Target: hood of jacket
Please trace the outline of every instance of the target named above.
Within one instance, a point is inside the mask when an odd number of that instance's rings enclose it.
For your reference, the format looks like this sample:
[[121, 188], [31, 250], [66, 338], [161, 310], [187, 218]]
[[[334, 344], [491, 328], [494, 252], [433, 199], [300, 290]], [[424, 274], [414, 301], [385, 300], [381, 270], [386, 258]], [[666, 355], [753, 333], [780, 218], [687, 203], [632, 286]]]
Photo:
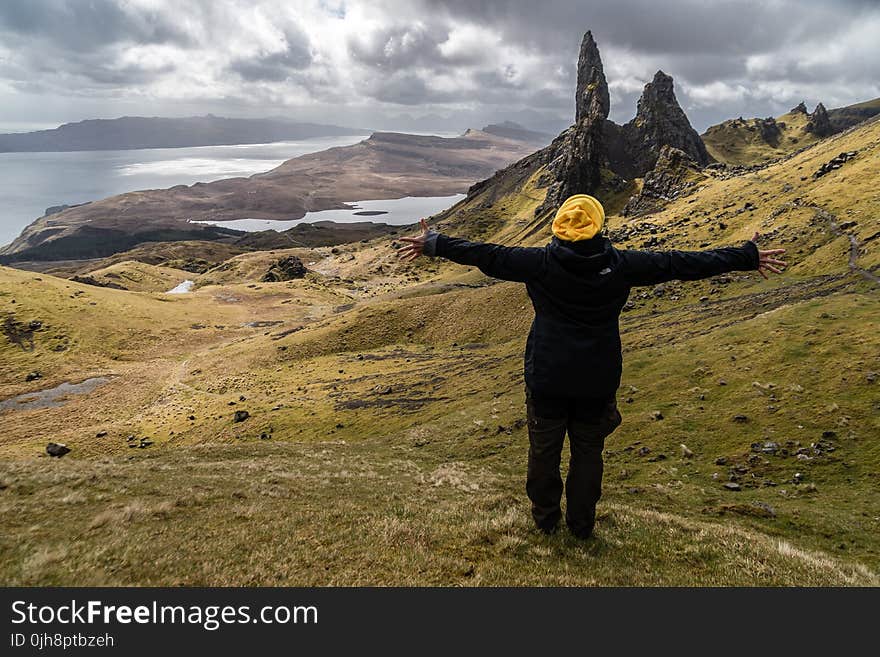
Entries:
[[557, 261], [563, 269], [575, 275], [581, 276], [598, 273], [604, 269], [612, 266], [613, 260], [613, 247], [611, 241], [606, 237], [596, 237], [592, 239], [575, 242], [561, 240], [554, 236], [548, 246], [549, 255]]

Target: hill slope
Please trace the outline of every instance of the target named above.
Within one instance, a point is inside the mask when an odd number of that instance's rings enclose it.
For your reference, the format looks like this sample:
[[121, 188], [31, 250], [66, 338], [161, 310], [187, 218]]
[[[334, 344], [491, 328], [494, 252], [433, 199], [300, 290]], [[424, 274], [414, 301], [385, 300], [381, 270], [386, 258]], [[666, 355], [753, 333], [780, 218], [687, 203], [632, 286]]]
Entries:
[[[827, 139], [784, 161], [741, 175], [708, 172], [692, 193], [645, 217], [608, 217], [612, 236], [623, 247], [702, 248], [739, 242], [760, 229], [769, 244], [787, 247], [791, 268], [770, 282], [748, 272], [634, 291], [621, 323], [626, 367], [618, 401], [625, 421], [606, 444], [606, 484], [594, 541], [579, 544], [565, 535], [548, 538], [530, 530], [523, 484], [526, 445], [520, 356], [532, 314], [522, 286], [488, 280], [477, 271], [442, 262], [397, 263], [387, 238], [349, 245], [242, 254], [197, 278], [197, 291], [178, 297], [84, 286], [50, 276], [0, 268], [0, 310], [13, 320], [0, 347], [0, 399], [102, 374], [111, 382], [50, 409], [1, 411], [0, 470], [0, 569], [9, 584], [662, 584], [877, 585], [880, 565], [880, 447], [878, 305], [880, 201], [872, 187], [880, 171], [880, 121], [875, 119]], [[475, 187], [466, 200], [432, 220], [450, 232], [509, 243], [541, 244], [549, 237], [541, 181], [547, 163], [531, 157]], [[263, 283], [258, 278], [274, 258], [296, 253], [313, 272], [298, 281]], [[61, 460], [40, 456], [48, 439], [64, 442], [74, 450]], [[823, 176], [812, 175], [841, 151], [857, 154]], [[33, 350], [23, 335], [34, 319]], [[615, 189], [598, 190], [609, 208]], [[24, 381], [36, 369], [43, 379]]]

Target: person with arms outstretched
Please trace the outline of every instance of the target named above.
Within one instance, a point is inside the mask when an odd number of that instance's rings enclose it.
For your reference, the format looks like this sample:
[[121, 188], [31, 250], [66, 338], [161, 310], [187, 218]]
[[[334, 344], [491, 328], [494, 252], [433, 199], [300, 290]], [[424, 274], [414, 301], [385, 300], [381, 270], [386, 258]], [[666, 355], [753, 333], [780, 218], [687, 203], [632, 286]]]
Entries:
[[622, 372], [622, 352], [618, 319], [632, 287], [652, 285], [672, 280], [699, 280], [732, 271], [780, 272], [787, 264], [777, 258], [785, 249], [758, 250], [758, 233], [743, 246], [697, 251], [648, 251], [616, 249], [603, 233], [605, 214], [598, 199], [582, 194], [569, 197], [558, 209], [552, 223], [553, 238], [545, 247], [514, 247], [463, 240], [432, 231], [422, 218], [420, 236], [400, 238], [407, 243], [397, 254], [407, 262], [422, 255], [445, 258], [456, 263], [478, 267], [486, 276], [524, 283], [536, 313], [526, 343], [524, 372], [529, 439], [526, 489], [537, 529], [553, 534], [562, 516], [560, 504], [563, 490], [560, 461], [566, 431], [570, 442], [569, 470], [565, 484], [567, 525], [574, 536], [587, 539], [594, 529], [596, 505], [601, 495], [604, 441], [622, 422], [615, 399]]

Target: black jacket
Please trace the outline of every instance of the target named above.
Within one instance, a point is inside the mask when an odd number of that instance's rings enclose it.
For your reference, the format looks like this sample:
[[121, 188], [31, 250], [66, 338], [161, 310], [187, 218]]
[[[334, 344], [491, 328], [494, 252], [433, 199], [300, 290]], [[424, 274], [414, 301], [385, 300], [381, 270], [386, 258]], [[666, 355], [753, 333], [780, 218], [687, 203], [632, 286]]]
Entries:
[[534, 307], [535, 317], [528, 337], [525, 354], [525, 383], [531, 391], [542, 396], [610, 398], [620, 385], [622, 358], [618, 319], [632, 287], [650, 285], [672, 280], [698, 280], [727, 272], [758, 269], [758, 247], [750, 241], [740, 248], [724, 248], [702, 251], [670, 251], [658, 252], [615, 249], [608, 238], [600, 237], [580, 242], [562, 241], [554, 237], [546, 247], [512, 247], [462, 240], [430, 231], [425, 246], [425, 254], [445, 258], [461, 264], [475, 266], [488, 276], [525, 283]]

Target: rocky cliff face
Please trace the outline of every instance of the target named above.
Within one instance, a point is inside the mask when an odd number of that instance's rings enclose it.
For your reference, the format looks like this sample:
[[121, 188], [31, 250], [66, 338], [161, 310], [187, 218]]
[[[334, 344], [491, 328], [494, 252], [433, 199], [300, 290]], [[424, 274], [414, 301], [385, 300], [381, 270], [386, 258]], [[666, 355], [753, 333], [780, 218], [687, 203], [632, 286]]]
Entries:
[[824, 105], [820, 102], [809, 116], [809, 120], [804, 129], [805, 131], [813, 134], [818, 137], [826, 137], [834, 132], [828, 113]]
[[[619, 126], [607, 119], [610, 107], [609, 93], [599, 51], [590, 31], [584, 35], [579, 54], [577, 83], [575, 97], [576, 123], [558, 136], [549, 147], [537, 154], [537, 160], [547, 165], [548, 173], [542, 183], [548, 187], [545, 201], [535, 212], [541, 214], [560, 205], [568, 196], [579, 193], [593, 193], [599, 186], [603, 167], [624, 178], [643, 176], [654, 169], [664, 147], [668, 146], [682, 153], [693, 166], [705, 166], [711, 159], [701, 138], [691, 125], [674, 94], [672, 78], [660, 70], [645, 87], [639, 102], [636, 116], [624, 126]], [[774, 126], [767, 126], [768, 133]]]
[[576, 125], [586, 120], [593, 120], [598, 117], [607, 118], [610, 108], [610, 97], [598, 48], [589, 30], [583, 38], [579, 54], [576, 93]]
[[664, 203], [688, 194], [704, 176], [699, 172], [699, 168], [690, 156], [681, 150], [664, 144], [653, 169], [645, 175], [641, 192], [628, 201], [621, 214], [625, 216], [641, 215], [657, 211]]
[[632, 164], [632, 168], [636, 175], [643, 175], [654, 167], [663, 146], [668, 145], [685, 152], [698, 165], [706, 165], [711, 161], [701, 137], [693, 128], [677, 101], [673, 88], [673, 78], [658, 70], [652, 81], [645, 85], [642, 95], [638, 102], [636, 117], [623, 127], [622, 132]]
[[579, 55], [576, 94], [576, 123], [557, 137], [548, 149], [547, 157], [552, 178], [544, 203], [536, 212], [540, 214], [548, 209], [557, 207], [570, 195], [590, 192], [599, 186], [601, 166], [605, 160], [603, 140], [604, 127], [610, 107], [609, 93], [598, 49], [590, 31], [584, 35]]

